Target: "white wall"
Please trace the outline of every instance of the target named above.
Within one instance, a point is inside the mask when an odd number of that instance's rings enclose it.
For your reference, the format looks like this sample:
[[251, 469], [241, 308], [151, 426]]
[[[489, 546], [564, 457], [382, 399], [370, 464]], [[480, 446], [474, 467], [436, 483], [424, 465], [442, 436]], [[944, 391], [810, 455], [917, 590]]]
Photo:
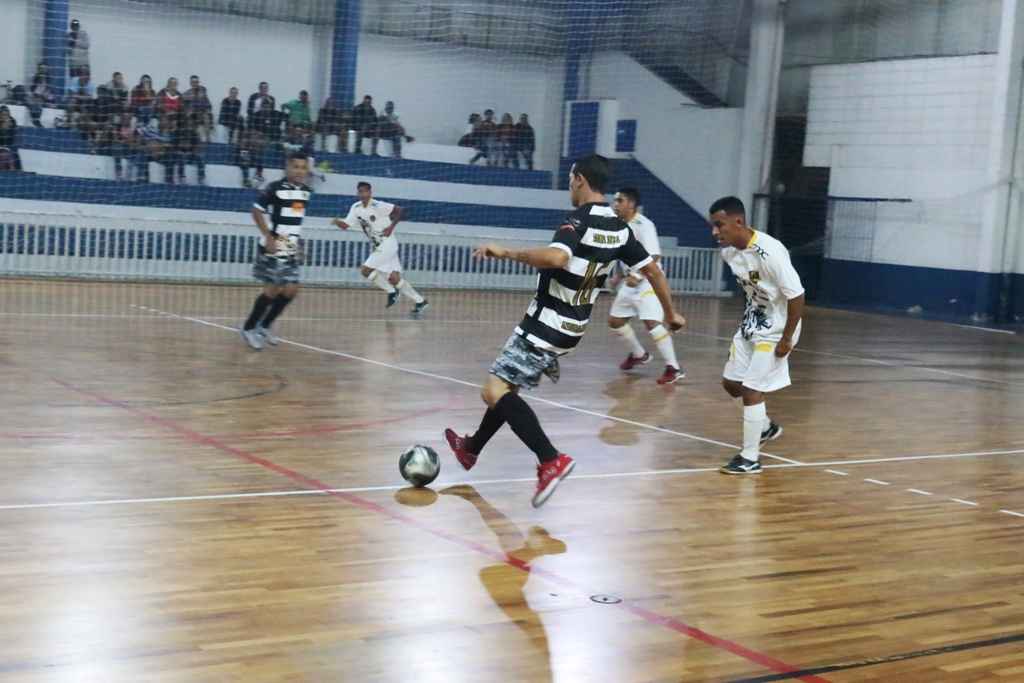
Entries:
[[635, 158], [699, 212], [703, 212], [718, 197], [736, 192], [742, 118], [742, 109], [704, 109], [693, 105], [692, 101], [622, 52], [601, 52], [592, 58], [586, 81], [586, 96], [592, 98], [612, 98], [618, 100], [621, 119], [637, 119], [637, 141]]
[[916, 59], [813, 67], [811, 74], [807, 137], [804, 155], [805, 166], [831, 167], [830, 195], [840, 197], [920, 199], [914, 211], [888, 207], [876, 233], [873, 261], [930, 267], [975, 270], [977, 263], [977, 242], [981, 229], [981, 207], [985, 191], [995, 67], [994, 54], [964, 57]]
[[256, 91], [259, 81], [266, 80], [279, 105], [296, 97], [300, 89], [308, 90], [315, 103], [324, 97], [324, 71], [320, 63], [330, 60], [327, 32], [305, 25], [179, 9], [162, 10], [158, 4], [140, 4], [108, 0], [71, 0], [70, 17], [79, 19], [91, 38], [90, 60], [94, 83], [106, 83], [114, 71], [122, 71], [129, 85], [134, 85], [143, 73], [151, 74], [156, 90], [162, 88], [169, 76], [178, 77], [181, 91], [187, 89], [190, 74], [200, 75], [216, 110], [230, 86], [237, 85], [243, 100]]
[[362, 34], [357, 69], [357, 101], [367, 94], [374, 96], [374, 104], [380, 111], [387, 100], [395, 100], [397, 111], [410, 135], [429, 142], [452, 145], [464, 134], [469, 114], [491, 108], [499, 119], [507, 111], [517, 120], [520, 113], [528, 113], [537, 136], [537, 164], [548, 171], [557, 168], [561, 113], [562, 84], [564, 79], [564, 60], [514, 55], [487, 50], [413, 41], [408, 39]]
[[29, 40], [41, 40], [42, 28], [31, 26], [28, 0], [0, 0], [0, 24], [2, 31], [0, 38], [0, 82], [12, 81], [16, 84], [24, 83], [29, 76], [30, 69], [27, 62]]

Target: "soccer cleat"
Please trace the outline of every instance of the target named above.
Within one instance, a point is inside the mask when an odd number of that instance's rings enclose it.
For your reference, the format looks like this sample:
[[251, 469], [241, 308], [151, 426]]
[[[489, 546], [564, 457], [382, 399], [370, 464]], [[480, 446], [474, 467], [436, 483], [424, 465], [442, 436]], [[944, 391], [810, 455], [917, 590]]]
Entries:
[[414, 317], [418, 317], [427, 310], [430, 306], [428, 301], [425, 300], [415, 305], [411, 315]]
[[782, 426], [774, 422], [771, 422], [768, 428], [763, 431], [760, 438], [760, 443], [763, 444], [777, 439], [782, 436], [784, 430], [783, 430]]
[[271, 329], [261, 326], [257, 326], [256, 331], [266, 343], [276, 347], [280, 342], [280, 338], [273, 333]]
[[471, 453], [468, 448], [469, 436], [463, 437], [457, 435], [451, 428], [445, 430], [444, 434], [445, 438], [459, 463], [468, 471], [476, 464], [478, 458], [478, 454]]
[[756, 461], [751, 461], [744, 458], [741, 454], [737, 454], [729, 463], [720, 468], [720, 472], [731, 475], [760, 474], [762, 470], [760, 463]]
[[538, 465], [538, 483], [536, 492], [532, 500], [533, 507], [537, 508], [543, 505], [550, 497], [560, 482], [570, 474], [575, 466], [575, 461], [567, 455], [559, 454], [555, 460]]
[[387, 301], [386, 308], [390, 308], [398, 302], [400, 294], [396, 288], [395, 290], [387, 294]]
[[628, 371], [640, 366], [650, 363], [652, 359], [652, 355], [646, 351], [643, 356], [638, 358], [633, 356], [632, 354], [627, 357], [628, 358], [619, 365], [620, 369], [624, 371]]
[[244, 328], [240, 330], [241, 337], [251, 349], [258, 351], [264, 349], [264, 342], [263, 338], [255, 329], [251, 330], [245, 330]]
[[657, 380], [657, 384], [662, 385], [666, 385], [673, 384], [680, 381], [686, 377], [685, 369], [668, 366], [667, 365], [665, 371], [661, 377]]

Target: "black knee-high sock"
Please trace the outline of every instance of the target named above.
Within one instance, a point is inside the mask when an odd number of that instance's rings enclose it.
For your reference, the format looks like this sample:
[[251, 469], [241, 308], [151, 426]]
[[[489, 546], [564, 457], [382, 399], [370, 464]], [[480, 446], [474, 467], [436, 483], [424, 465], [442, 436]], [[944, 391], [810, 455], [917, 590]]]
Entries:
[[265, 314], [272, 303], [273, 299], [261, 293], [255, 302], [251, 313], [244, 325], [244, 329], [248, 331], [254, 329]]
[[265, 328], [269, 328], [285, 308], [291, 302], [291, 298], [286, 297], [283, 295], [278, 295], [273, 301], [260, 324]]
[[541, 463], [549, 462], [555, 459], [558, 453], [544, 432], [534, 412], [526, 402], [518, 394], [509, 392], [495, 406], [494, 410], [506, 421], [520, 440], [536, 454]]
[[494, 435], [505, 423], [505, 420], [495, 409], [488, 409], [485, 413], [477, 432], [470, 437], [469, 446], [469, 451], [475, 454], [480, 454], [489, 441]]

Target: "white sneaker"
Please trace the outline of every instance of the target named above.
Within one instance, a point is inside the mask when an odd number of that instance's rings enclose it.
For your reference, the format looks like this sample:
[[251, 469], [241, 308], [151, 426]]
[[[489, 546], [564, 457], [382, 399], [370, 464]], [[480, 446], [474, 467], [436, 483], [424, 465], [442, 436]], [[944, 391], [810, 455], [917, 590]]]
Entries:
[[255, 329], [256, 333], [260, 335], [265, 342], [273, 346], [277, 346], [280, 342], [280, 338], [273, 333], [270, 329], [260, 326]]
[[245, 330], [244, 328], [240, 330], [240, 334], [243, 339], [250, 348], [258, 351], [264, 348], [264, 337], [258, 333], [256, 329], [250, 330]]

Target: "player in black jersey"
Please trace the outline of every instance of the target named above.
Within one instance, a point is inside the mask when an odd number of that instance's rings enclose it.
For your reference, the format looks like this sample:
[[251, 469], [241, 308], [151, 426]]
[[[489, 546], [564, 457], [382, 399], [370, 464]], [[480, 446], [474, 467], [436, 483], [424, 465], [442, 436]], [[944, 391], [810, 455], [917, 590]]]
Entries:
[[559, 380], [559, 357], [570, 352], [581, 340], [590, 321], [593, 305], [608, 275], [620, 260], [632, 271], [641, 271], [648, 279], [664, 309], [666, 327], [674, 331], [682, 328], [686, 321], [675, 312], [666, 278], [626, 223], [619, 218], [605, 201], [604, 192], [610, 175], [609, 160], [594, 154], [576, 162], [569, 173], [570, 195], [575, 209], [567, 218], [548, 247], [520, 250], [489, 244], [477, 249], [476, 258], [517, 260], [540, 269], [538, 291], [525, 316], [491, 368], [481, 396], [488, 407], [477, 433], [462, 438], [449, 428], [444, 435], [460, 463], [467, 470], [474, 466], [487, 441], [507, 422], [515, 433], [538, 457], [538, 485], [532, 502], [535, 507], [542, 505], [574, 467], [574, 460], [556, 449], [545, 434], [533, 410], [518, 394], [520, 387], [535, 388], [545, 374], [553, 381]]
[[[251, 313], [240, 331], [243, 339], [253, 350], [261, 350], [265, 344], [278, 345], [279, 339], [271, 332], [271, 325], [298, 293], [301, 255], [300, 246], [301, 226], [312, 191], [305, 183], [309, 172], [307, 156], [295, 152], [287, 157], [285, 177], [268, 185], [253, 206], [251, 214], [261, 234], [258, 253], [253, 270], [254, 277], [265, 284], [263, 291], [256, 300]], [[269, 213], [270, 225], [265, 219]]]

